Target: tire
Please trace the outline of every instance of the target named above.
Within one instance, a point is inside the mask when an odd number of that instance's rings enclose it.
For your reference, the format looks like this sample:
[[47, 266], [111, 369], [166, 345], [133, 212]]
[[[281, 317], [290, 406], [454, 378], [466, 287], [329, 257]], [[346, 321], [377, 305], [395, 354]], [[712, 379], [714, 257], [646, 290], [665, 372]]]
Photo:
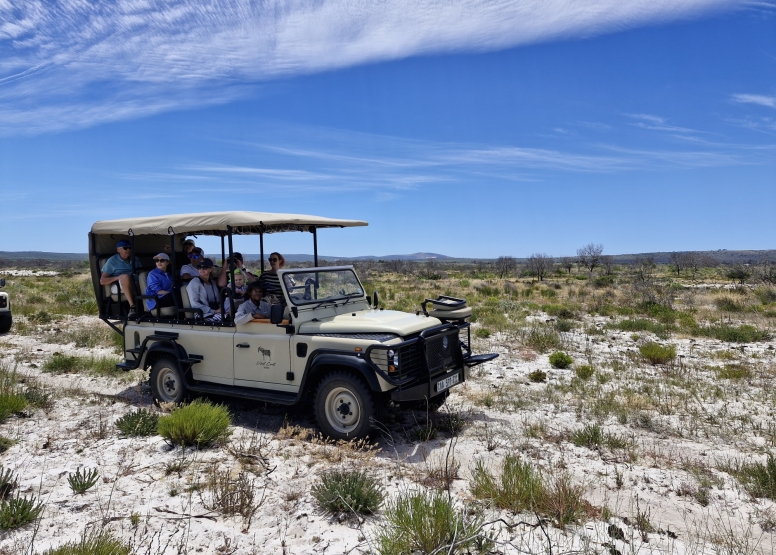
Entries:
[[0, 333], [7, 333], [11, 329], [12, 325], [12, 316], [10, 312], [5, 313], [0, 313]]
[[183, 402], [187, 395], [186, 387], [181, 373], [177, 361], [170, 357], [163, 357], [156, 360], [152, 366], [150, 376], [150, 384], [154, 400], [160, 403], [173, 403], [177, 404]]
[[371, 429], [371, 420], [375, 418], [377, 413], [373, 396], [362, 380], [347, 372], [337, 371], [330, 373], [323, 378], [317, 389], [314, 403], [316, 420], [324, 434], [333, 439], [351, 440], [366, 437]]

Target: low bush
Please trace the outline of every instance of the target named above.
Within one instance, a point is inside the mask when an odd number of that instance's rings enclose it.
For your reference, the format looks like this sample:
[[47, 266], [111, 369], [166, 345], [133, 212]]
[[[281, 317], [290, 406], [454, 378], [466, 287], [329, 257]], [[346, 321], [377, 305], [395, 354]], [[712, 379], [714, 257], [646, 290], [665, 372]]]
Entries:
[[488, 471], [482, 459], [476, 462], [472, 472], [471, 492], [477, 498], [490, 500], [498, 508], [516, 512], [536, 510], [540, 505], [541, 501], [546, 494], [545, 487], [540, 474], [527, 462], [523, 462], [518, 456], [509, 454], [505, 457], [499, 477]]
[[707, 327], [698, 327], [691, 331], [695, 335], [709, 337], [723, 341], [730, 342], [745, 343], [770, 340], [771, 334], [767, 331], [761, 330], [751, 325], [742, 325], [738, 327], [726, 324], [718, 324]]
[[678, 316], [677, 311], [667, 305], [656, 302], [646, 302], [638, 305], [637, 309], [641, 312], [651, 317], [656, 319], [665, 324], [673, 324]]
[[571, 321], [564, 319], [558, 319], [555, 324], [555, 329], [559, 332], [568, 332], [572, 330], [575, 326]]
[[475, 336], [479, 338], [487, 338], [491, 336], [491, 331], [488, 329], [484, 327], [478, 327], [475, 332]]
[[27, 401], [19, 386], [15, 368], [12, 368], [5, 363], [0, 366], [0, 424], [10, 416], [21, 412], [27, 405]]
[[546, 373], [540, 370], [536, 370], [529, 373], [528, 376], [529, 381], [536, 383], [541, 383], [546, 381], [547, 377]]
[[576, 317], [575, 311], [570, 308], [566, 306], [554, 304], [546, 304], [541, 306], [541, 309], [550, 316], [566, 319], [572, 319]]
[[765, 463], [756, 462], [754, 463], [740, 465], [731, 472], [742, 482], [753, 497], [766, 498], [776, 500], [776, 458], [769, 454]]
[[124, 415], [117, 420], [115, 424], [120, 431], [127, 436], [143, 437], [156, 435], [158, 430], [159, 415], [151, 411], [142, 408]]
[[731, 312], [735, 313], [742, 312], [746, 310], [746, 305], [740, 301], [729, 297], [722, 297], [715, 299], [714, 303], [718, 310], [726, 312]]
[[639, 350], [642, 357], [654, 365], [659, 364], [664, 364], [673, 360], [676, 356], [676, 347], [673, 345], [664, 346], [654, 342], [647, 342], [640, 346]]
[[585, 381], [591, 378], [594, 374], [594, 370], [591, 366], [587, 365], [582, 365], [576, 368], [576, 376], [581, 380]]
[[606, 327], [613, 329], [617, 329], [623, 331], [635, 332], [646, 331], [653, 333], [661, 339], [665, 339], [669, 337], [674, 326], [669, 326], [643, 318], [636, 318], [623, 320], [615, 324], [611, 324]]
[[734, 380], [751, 378], [752, 374], [750, 367], [742, 364], [727, 364], [722, 368], [717, 370], [716, 374], [719, 379], [730, 379]]
[[0, 499], [6, 499], [16, 486], [17, 484], [17, 479], [13, 472], [9, 469], [3, 469], [0, 466]]
[[564, 369], [569, 367], [573, 362], [573, 358], [567, 354], [562, 352], [554, 352], [549, 357], [549, 361], [552, 367], [560, 369]]
[[255, 477], [244, 471], [240, 472], [235, 479], [229, 470], [218, 470], [218, 463], [213, 463], [208, 470], [206, 487], [202, 500], [205, 507], [210, 510], [217, 510], [227, 516], [239, 514], [248, 521], [252, 518], [260, 503], [256, 496]]
[[588, 424], [581, 429], [573, 432], [570, 439], [574, 445], [591, 449], [597, 448], [605, 446], [611, 449], [624, 449], [630, 447], [632, 443], [625, 437], [604, 432], [602, 428], [597, 424]]
[[534, 325], [529, 328], [522, 330], [522, 341], [525, 346], [532, 348], [541, 353], [554, 349], [558, 349], [562, 347], [562, 341], [560, 336], [554, 328], [548, 326], [538, 325]]
[[33, 496], [15, 497], [0, 503], [0, 530], [10, 530], [18, 528], [27, 524], [37, 519], [43, 509], [43, 505]]
[[96, 468], [82, 472], [80, 466], [75, 473], [69, 473], [67, 479], [71, 489], [76, 494], [83, 494], [95, 485], [99, 477], [99, 473]]
[[377, 480], [364, 471], [334, 470], [323, 474], [320, 478], [320, 482], [313, 486], [312, 494], [321, 510], [329, 514], [374, 514], [382, 504], [384, 499], [384, 493]]
[[57, 374], [69, 373], [76, 372], [81, 361], [81, 357], [71, 356], [65, 355], [56, 351], [50, 359], [45, 362], [42, 369], [46, 372]]
[[765, 305], [776, 302], [776, 288], [772, 287], [758, 287], [754, 292], [755, 295], [762, 304]]
[[190, 404], [176, 409], [170, 414], [160, 418], [158, 424], [158, 433], [166, 440], [175, 445], [205, 447], [224, 440], [228, 437], [232, 418], [224, 405], [214, 405], [209, 402], [198, 399]]
[[90, 356], [92, 357], [71, 356], [56, 352], [43, 366], [43, 371], [48, 373], [59, 374], [73, 373], [84, 371], [98, 375], [112, 375], [123, 371], [117, 370], [116, 366], [118, 359], [102, 356], [98, 357]]
[[8, 438], [4, 436], [0, 436], [0, 454], [5, 452], [17, 443], [14, 439]]
[[56, 548], [52, 548], [42, 553], [42, 555], [132, 555], [132, 548], [121, 540], [112, 536], [108, 531], [103, 530], [98, 532], [85, 533], [80, 540], [66, 543]]
[[479, 515], [467, 516], [466, 510], [458, 510], [449, 496], [439, 493], [409, 492], [400, 494], [395, 500], [389, 503], [385, 511], [385, 523], [378, 531], [374, 539], [377, 550], [380, 555], [400, 555], [412, 553], [430, 554], [435, 553], [444, 553], [455, 554], [466, 553], [482, 539], [479, 532], [483, 520]]

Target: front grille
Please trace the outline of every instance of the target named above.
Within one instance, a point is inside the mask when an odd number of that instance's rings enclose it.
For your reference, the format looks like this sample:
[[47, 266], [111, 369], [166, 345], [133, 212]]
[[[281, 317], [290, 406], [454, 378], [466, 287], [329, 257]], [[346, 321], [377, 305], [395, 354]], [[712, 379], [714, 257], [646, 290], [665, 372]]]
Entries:
[[425, 339], [425, 354], [426, 362], [429, 371], [429, 375], [433, 375], [451, 368], [460, 366], [462, 362], [461, 352], [458, 334], [458, 330], [456, 329]]

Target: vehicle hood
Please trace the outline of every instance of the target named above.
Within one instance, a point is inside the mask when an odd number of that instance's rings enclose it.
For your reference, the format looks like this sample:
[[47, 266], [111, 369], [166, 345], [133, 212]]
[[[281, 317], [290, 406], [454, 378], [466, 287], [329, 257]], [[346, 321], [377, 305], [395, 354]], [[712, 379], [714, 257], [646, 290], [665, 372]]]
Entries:
[[439, 319], [422, 315], [417, 315], [399, 311], [370, 309], [353, 313], [349, 312], [313, 322], [312, 321], [301, 324], [299, 332], [307, 334], [314, 333], [394, 333], [401, 336], [405, 336], [441, 324]]

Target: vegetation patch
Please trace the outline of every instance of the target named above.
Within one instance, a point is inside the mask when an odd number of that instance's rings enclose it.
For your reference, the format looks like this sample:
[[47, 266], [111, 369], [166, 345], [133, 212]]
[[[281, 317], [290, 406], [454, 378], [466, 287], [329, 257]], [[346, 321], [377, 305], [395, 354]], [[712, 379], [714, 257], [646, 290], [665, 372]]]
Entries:
[[86, 357], [65, 355], [56, 351], [51, 358], [44, 363], [42, 371], [54, 374], [60, 374], [75, 373], [83, 371], [98, 375], [114, 375], [124, 373], [116, 368], [117, 359], [110, 357]]
[[751, 378], [752, 374], [751, 368], [749, 366], [741, 364], [727, 364], [722, 368], [717, 370], [716, 374], [719, 379], [728, 379], [735, 380]]
[[166, 440], [174, 445], [187, 446], [206, 447], [225, 440], [229, 435], [228, 429], [231, 424], [230, 414], [224, 405], [214, 405], [208, 401], [198, 399], [190, 404], [176, 409], [171, 414], [159, 417], [158, 428], [158, 433]]
[[743, 483], [748, 492], [754, 497], [765, 498], [776, 500], [776, 459], [773, 455], [769, 454], [765, 463], [758, 462], [747, 464], [741, 464], [729, 469], [727, 469]]
[[659, 364], [665, 364], [673, 360], [676, 356], [676, 347], [673, 345], [668, 345], [664, 346], [654, 342], [647, 342], [639, 347], [639, 351], [642, 357], [654, 365]]
[[364, 471], [352, 470], [334, 470], [323, 474], [318, 483], [313, 486], [312, 495], [323, 512], [334, 515], [339, 514], [373, 514], [379, 509], [383, 502], [385, 495], [377, 480]]
[[43, 505], [33, 496], [25, 497], [16, 497], [0, 502], [0, 530], [12, 530], [23, 526], [37, 519], [43, 509]]
[[577, 377], [581, 380], [585, 381], [591, 378], [594, 374], [594, 370], [592, 366], [588, 365], [582, 365], [577, 367], [575, 372]]
[[552, 367], [560, 369], [564, 369], [569, 367], [573, 362], [573, 358], [567, 354], [563, 352], [554, 352], [549, 357], [549, 361]]
[[546, 381], [547, 377], [547, 373], [540, 370], [536, 370], [529, 373], [528, 376], [529, 381], [535, 383], [542, 383]]
[[144, 437], [156, 435], [158, 430], [159, 414], [142, 408], [124, 415], [117, 420], [115, 424], [120, 431], [125, 435], [131, 437]]
[[692, 330], [695, 335], [709, 337], [728, 342], [745, 343], [770, 340], [772, 336], [768, 331], [758, 329], [754, 326], [745, 324], [739, 326], [735, 326], [726, 324], [718, 324], [707, 327], [699, 327]]
[[112, 536], [108, 531], [101, 531], [84, 534], [80, 540], [66, 543], [56, 548], [52, 548], [42, 553], [42, 555], [132, 555], [132, 551], [129, 545], [128, 545], [121, 540]]
[[69, 473], [67, 479], [71, 489], [76, 494], [83, 494], [90, 489], [96, 484], [99, 477], [99, 473], [97, 469], [85, 470], [82, 473], [80, 466], [75, 473]]

